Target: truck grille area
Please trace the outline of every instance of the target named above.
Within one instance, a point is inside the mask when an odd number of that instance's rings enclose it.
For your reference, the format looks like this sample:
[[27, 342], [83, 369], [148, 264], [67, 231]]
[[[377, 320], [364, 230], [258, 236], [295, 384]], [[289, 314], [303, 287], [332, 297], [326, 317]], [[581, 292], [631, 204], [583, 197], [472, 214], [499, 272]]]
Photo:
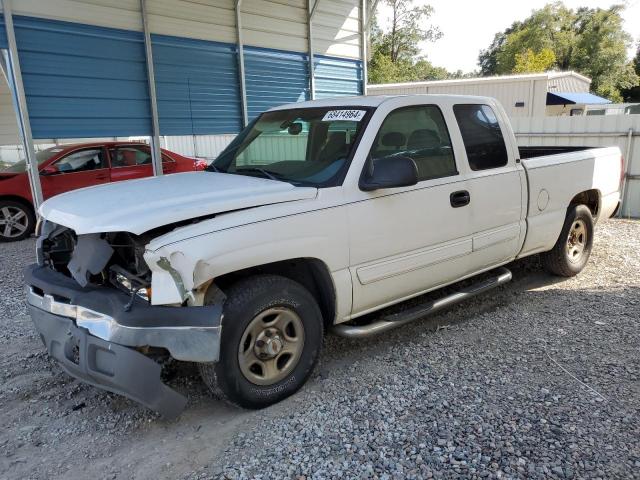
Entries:
[[143, 256], [147, 239], [125, 232], [113, 232], [98, 234], [77, 235], [72, 229], [48, 223], [43, 228], [37, 243], [38, 263], [73, 279], [82, 286], [93, 285], [111, 285], [128, 293], [150, 286], [151, 274]]

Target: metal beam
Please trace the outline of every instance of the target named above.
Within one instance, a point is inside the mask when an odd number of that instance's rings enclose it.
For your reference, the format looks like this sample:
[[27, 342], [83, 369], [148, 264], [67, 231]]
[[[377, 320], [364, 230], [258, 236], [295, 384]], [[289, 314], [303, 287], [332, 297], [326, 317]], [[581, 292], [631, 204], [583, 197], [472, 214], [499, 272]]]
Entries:
[[633, 128], [629, 128], [627, 135], [627, 144], [623, 159], [625, 163], [623, 167], [627, 171], [623, 172], [620, 200], [621, 203], [617, 217], [622, 218], [623, 216], [623, 211], [624, 207], [627, 207], [627, 216], [629, 217], [630, 208], [627, 204], [627, 192], [629, 180], [638, 180], [631, 174], [632, 160], [631, 155], [634, 132]]
[[373, 0], [370, 6], [367, 11], [367, 16], [365, 24], [365, 28], [367, 32], [368, 33], [370, 29], [371, 20], [374, 18], [379, 0]]
[[311, 100], [315, 99], [315, 78], [314, 55], [313, 30], [313, 20], [318, 6], [321, 0], [315, 0], [312, 7], [311, 0], [307, 0], [307, 9], [308, 13], [307, 26], [308, 46], [309, 56], [308, 66], [309, 76], [310, 98]]
[[361, 53], [363, 78], [362, 81], [362, 95], [367, 95], [368, 67], [368, 52], [367, 48], [368, 44], [368, 29], [367, 0], [361, 0], [360, 24], [361, 34]]
[[236, 25], [238, 57], [238, 62], [240, 82], [240, 90], [242, 109], [242, 115], [243, 127], [248, 126], [248, 112], [246, 88], [246, 77], [245, 73], [244, 50], [242, 27], [242, 16], [241, 14], [242, 0], [236, 0], [235, 8], [236, 18]]
[[25, 151], [25, 158], [34, 207], [37, 212], [43, 200], [38, 167], [33, 140], [22, 77], [13, 22], [11, 0], [0, 0], [2, 2], [5, 26], [8, 45], [8, 62], [3, 62], [3, 68], [9, 82], [22, 143]]
[[153, 170], [154, 176], [161, 176], [163, 173], [163, 169], [160, 142], [160, 135], [157, 102], [153, 56], [151, 39], [148, 22], [146, 7], [146, 0], [140, 0], [143, 29], [144, 34], [145, 54], [147, 70], [149, 98], [152, 120], [152, 126], [151, 149]]

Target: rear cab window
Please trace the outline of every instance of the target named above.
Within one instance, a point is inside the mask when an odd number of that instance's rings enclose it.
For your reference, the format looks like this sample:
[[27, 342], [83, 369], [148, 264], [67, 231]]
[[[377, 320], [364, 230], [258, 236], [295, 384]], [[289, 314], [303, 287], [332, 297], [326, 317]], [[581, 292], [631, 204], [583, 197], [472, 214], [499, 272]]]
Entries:
[[508, 162], [508, 154], [502, 131], [494, 111], [490, 106], [481, 104], [458, 104], [453, 107], [454, 112], [462, 137], [470, 168], [475, 171], [497, 168], [506, 166]]
[[449, 133], [442, 113], [438, 107], [433, 105], [416, 105], [397, 109], [388, 114], [382, 124], [374, 142], [370, 153], [373, 160], [384, 157], [402, 156], [412, 158], [416, 164], [418, 172], [418, 181], [422, 181], [440, 178], [458, 174]]

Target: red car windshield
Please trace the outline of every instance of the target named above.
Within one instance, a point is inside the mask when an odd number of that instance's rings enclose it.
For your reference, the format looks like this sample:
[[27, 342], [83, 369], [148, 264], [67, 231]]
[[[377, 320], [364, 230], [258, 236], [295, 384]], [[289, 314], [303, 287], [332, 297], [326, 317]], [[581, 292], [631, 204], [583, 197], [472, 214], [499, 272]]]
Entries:
[[[0, 173], [22, 173], [26, 171], [26, 160], [20, 160], [15, 162], [6, 162], [0, 161]], [[64, 150], [64, 148], [56, 147], [52, 147], [47, 149], [36, 152], [36, 158], [39, 165], [43, 165], [42, 164], [50, 159]]]

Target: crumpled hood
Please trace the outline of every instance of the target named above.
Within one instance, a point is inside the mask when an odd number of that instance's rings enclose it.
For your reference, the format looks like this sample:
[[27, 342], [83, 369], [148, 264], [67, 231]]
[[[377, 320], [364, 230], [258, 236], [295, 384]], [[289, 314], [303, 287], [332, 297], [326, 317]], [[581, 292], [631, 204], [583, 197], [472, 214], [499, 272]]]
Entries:
[[194, 218], [235, 210], [277, 203], [314, 198], [317, 194], [317, 189], [312, 187], [297, 187], [285, 182], [246, 176], [209, 172], [189, 172], [114, 183], [76, 190], [56, 196], [43, 203], [39, 210], [41, 216], [47, 220], [73, 229], [78, 234], [123, 231], [140, 234], [157, 227]]

